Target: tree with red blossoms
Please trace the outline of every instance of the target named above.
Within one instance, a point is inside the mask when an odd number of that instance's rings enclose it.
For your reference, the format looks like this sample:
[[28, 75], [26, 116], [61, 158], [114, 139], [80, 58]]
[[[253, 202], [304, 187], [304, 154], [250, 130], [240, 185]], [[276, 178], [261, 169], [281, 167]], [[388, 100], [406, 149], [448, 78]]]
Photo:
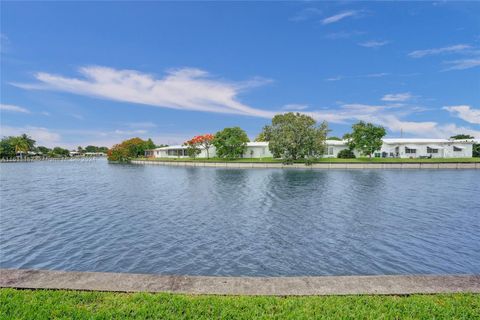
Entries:
[[212, 145], [213, 139], [214, 139], [214, 135], [210, 134], [206, 134], [202, 135], [196, 136], [184, 143], [188, 147], [187, 151], [191, 157], [195, 158], [201, 151], [199, 147], [203, 147], [206, 151], [207, 155], [207, 158], [209, 158], [209, 150]]

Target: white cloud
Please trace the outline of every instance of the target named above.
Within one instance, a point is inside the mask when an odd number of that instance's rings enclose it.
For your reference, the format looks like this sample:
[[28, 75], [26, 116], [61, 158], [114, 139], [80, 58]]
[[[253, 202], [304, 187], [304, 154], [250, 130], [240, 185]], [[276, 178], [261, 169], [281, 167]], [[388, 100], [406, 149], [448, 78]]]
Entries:
[[84, 120], [84, 119], [83, 115], [77, 114], [71, 114], [71, 116], [78, 120]]
[[9, 39], [7, 35], [3, 33], [0, 33], [0, 53], [7, 53], [10, 45], [10, 43]]
[[386, 73], [382, 72], [383, 73], [375, 73], [360, 75], [342, 76], [340, 75], [332, 77], [326, 78], [325, 81], [337, 81], [345, 79], [350, 79], [369, 78], [378, 78], [390, 75], [390, 73]]
[[368, 41], [360, 43], [358, 44], [361, 46], [369, 48], [375, 48], [383, 46], [389, 43], [389, 41], [379, 41], [371, 40], [369, 41]]
[[459, 70], [470, 69], [470, 68], [479, 67], [480, 65], [480, 56], [479, 58], [463, 59], [455, 60], [451, 61], [447, 61], [443, 62], [446, 64], [450, 64], [451, 66], [441, 71]]
[[120, 135], [140, 135], [145, 134], [149, 131], [145, 130], [118, 130], [118, 129], [114, 131], [115, 134]]
[[32, 113], [27, 109], [19, 106], [7, 104], [0, 104], [0, 111], [13, 112], [21, 113], [25, 113], [27, 114]]
[[72, 78], [41, 72], [34, 76], [41, 82], [36, 84], [13, 84], [24, 89], [38, 89], [62, 91], [83, 95], [118, 101], [175, 109], [246, 115], [269, 118], [274, 114], [274, 112], [254, 108], [239, 102], [237, 98], [238, 94], [247, 89], [271, 82], [262, 78], [254, 78], [247, 81], [235, 83], [213, 78], [205, 71], [192, 68], [184, 68], [169, 71], [164, 78], [156, 79], [151, 75], [132, 70], [119, 70], [106, 67], [92, 66], [80, 68], [80, 73], [84, 75], [84, 79]]
[[43, 127], [28, 126], [20, 127], [15, 127], [5, 126], [1, 125], [0, 128], [0, 136], [17, 136], [25, 133], [30, 136], [37, 141], [37, 145], [41, 145], [45, 146], [50, 147], [56, 146], [62, 140], [60, 134]]
[[459, 45], [454, 45], [446, 47], [430, 49], [421, 50], [417, 50], [409, 53], [408, 56], [412, 57], [413, 58], [419, 58], [430, 55], [436, 55], [446, 53], [455, 53], [464, 51], [471, 48], [471, 46], [470, 45], [462, 44], [457, 44]]
[[333, 76], [335, 77], [326, 78], [325, 81], [338, 81], [344, 79], [344, 77], [342, 76]]
[[374, 73], [365, 75], [364, 77], [371, 78], [376, 78], [383, 77], [391, 74], [387, 73], [384, 73], [384, 72], [382, 73]]
[[413, 97], [410, 93], [406, 92], [408, 93], [389, 94], [384, 95], [381, 100], [383, 101], [392, 102], [403, 102], [409, 100]]
[[[275, 115], [286, 110], [264, 110], [251, 107], [238, 101], [237, 97], [242, 91], [252, 87], [264, 84], [269, 81], [259, 78], [255, 78], [247, 81], [236, 83], [214, 78], [203, 70], [187, 68], [170, 71], [164, 78], [156, 79], [151, 75], [132, 70], [117, 70], [112, 68], [98, 67], [81, 68], [84, 79], [71, 78], [39, 72], [36, 76], [40, 83], [32, 84], [17, 84], [17, 86], [27, 89], [33, 89], [56, 90], [117, 101], [148, 105], [158, 107], [253, 116], [269, 119]], [[370, 105], [358, 104], [343, 104], [340, 109], [322, 109], [303, 112], [321, 121], [325, 120], [332, 123], [349, 123], [360, 120], [368, 121], [383, 125], [393, 132], [397, 132], [401, 128], [404, 132], [415, 135], [448, 137], [446, 135], [458, 130], [478, 136], [478, 132], [468, 128], [459, 128], [452, 124], [440, 125], [434, 122], [425, 122], [403, 121], [403, 117], [418, 111], [414, 106], [403, 105], [400, 111], [397, 105]], [[116, 135], [119, 140], [121, 135], [143, 135], [151, 124], [147, 123], [142, 126], [130, 126], [125, 130], [95, 134], [91, 140], [103, 141], [112, 134]], [[59, 135], [44, 128], [28, 127], [34, 138], [41, 140], [36, 136], [37, 132], [45, 142], [59, 141]], [[407, 101], [413, 97], [410, 93], [387, 94], [381, 99], [390, 103]], [[290, 109], [303, 110], [305, 105], [299, 104], [289, 104]], [[371, 74], [377, 76], [382, 76], [386, 74]], [[32, 130], [37, 130], [34, 135]]]
[[322, 12], [321, 10], [313, 7], [308, 7], [310, 8], [306, 8], [298, 12], [293, 16], [290, 18], [289, 19], [289, 20], [294, 22], [305, 21], [310, 19], [321, 14]]
[[287, 104], [282, 107], [282, 110], [294, 110], [298, 111], [306, 109], [310, 107], [308, 105], [300, 104]]
[[342, 31], [330, 33], [325, 36], [325, 38], [335, 40], [342, 39], [346, 39], [364, 34], [366, 33], [362, 31], [358, 31], [354, 30], [355, 31]]
[[339, 21], [348, 17], [356, 16], [358, 13], [357, 11], [351, 10], [350, 11], [346, 11], [332, 16], [326, 18], [321, 21], [323, 25], [334, 23]]
[[126, 124], [127, 125], [131, 128], [153, 128], [157, 126], [157, 125], [152, 122], [131, 122]]
[[454, 115], [455, 116], [467, 122], [474, 124], [480, 124], [480, 109], [475, 109], [468, 105], [459, 105], [455, 106], [445, 106], [443, 109], [448, 111]]

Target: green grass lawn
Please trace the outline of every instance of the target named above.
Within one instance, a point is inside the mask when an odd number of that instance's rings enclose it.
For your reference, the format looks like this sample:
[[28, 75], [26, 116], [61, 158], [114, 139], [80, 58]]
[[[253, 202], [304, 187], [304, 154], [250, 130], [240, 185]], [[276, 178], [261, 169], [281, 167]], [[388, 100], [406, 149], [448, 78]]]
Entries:
[[[349, 159], [327, 158], [321, 158], [314, 161], [314, 163], [386, 163], [436, 163], [448, 163], [463, 162], [467, 163], [476, 162], [480, 162], [480, 158], [443, 158], [421, 159], [380, 158], [363, 158]], [[189, 158], [139, 158], [136, 160], [165, 161], [182, 161], [193, 162], [191, 161], [200, 162], [238, 162], [271, 163], [282, 163], [282, 160], [270, 158], [245, 158], [229, 160], [218, 158], [212, 158], [208, 159], [202, 158], [193, 159]], [[303, 163], [303, 161], [296, 161], [296, 163]]]
[[185, 295], [171, 294], [87, 292], [80, 291], [30, 290], [0, 289], [0, 319], [160, 319], [480, 319], [480, 294], [452, 294], [393, 296], [324, 296], [296, 297], [231, 296]]

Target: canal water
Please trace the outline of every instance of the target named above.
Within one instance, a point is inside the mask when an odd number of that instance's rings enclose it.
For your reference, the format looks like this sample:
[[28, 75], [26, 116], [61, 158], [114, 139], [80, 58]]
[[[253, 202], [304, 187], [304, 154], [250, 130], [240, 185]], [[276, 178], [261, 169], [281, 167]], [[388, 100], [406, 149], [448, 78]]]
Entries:
[[480, 274], [480, 170], [312, 170], [195, 168], [109, 164], [103, 160], [89, 162], [45, 162], [0, 164], [0, 267], [88, 271], [102, 271], [163, 274], [259, 276], [420, 274]]

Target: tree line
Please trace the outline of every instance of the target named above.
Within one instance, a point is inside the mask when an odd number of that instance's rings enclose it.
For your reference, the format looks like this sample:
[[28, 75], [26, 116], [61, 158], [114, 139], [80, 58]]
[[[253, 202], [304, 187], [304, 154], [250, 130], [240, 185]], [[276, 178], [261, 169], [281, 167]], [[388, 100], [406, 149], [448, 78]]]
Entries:
[[[269, 149], [275, 158], [283, 159], [287, 163], [299, 160], [309, 162], [321, 157], [326, 153], [326, 140], [343, 140], [337, 137], [327, 137], [329, 132], [328, 125], [325, 121], [319, 123], [310, 116], [303, 114], [290, 112], [276, 115], [272, 118], [271, 123], [265, 126], [255, 140], [269, 142]], [[194, 158], [200, 155], [202, 148], [206, 153], [208, 159], [210, 156], [210, 149], [213, 145], [216, 150], [216, 157], [224, 159], [233, 159], [240, 158], [245, 154], [249, 140], [247, 133], [239, 126], [225, 128], [213, 134], [205, 134], [196, 136], [184, 143], [189, 157]], [[362, 121], [353, 124], [351, 132], [346, 134], [342, 138], [347, 142], [347, 148], [339, 152], [337, 158], [355, 158], [354, 150], [363, 156], [371, 157], [374, 152], [381, 149], [386, 132], [384, 127]], [[112, 161], [125, 162], [135, 158], [144, 156], [146, 150], [154, 149], [166, 145], [157, 145], [150, 139], [144, 140], [139, 137], [126, 140], [108, 150], [108, 159]], [[473, 137], [466, 135], [451, 136], [452, 139], [473, 139]], [[476, 144], [474, 148], [474, 156], [479, 156], [480, 145]]]
[[[13, 158], [18, 157], [22, 158], [36, 156], [55, 158], [53, 157], [66, 157], [70, 156], [70, 150], [60, 147], [49, 148], [44, 146], [37, 146], [35, 140], [26, 134], [23, 134], [19, 136], [9, 136], [3, 137], [0, 141], [0, 158]], [[78, 155], [82, 155], [86, 153], [106, 153], [109, 149], [106, 147], [101, 147], [91, 145], [84, 147], [78, 146], [76, 151]]]
[[[283, 159], [286, 163], [298, 160], [313, 161], [325, 154], [327, 135], [329, 131], [327, 122], [318, 123], [314, 118], [304, 114], [290, 112], [276, 115], [271, 119], [271, 124], [264, 126], [260, 134], [256, 137], [255, 141], [264, 141], [269, 142], [269, 149], [275, 158]], [[249, 139], [247, 133], [239, 127], [229, 127], [212, 134], [197, 135], [183, 144], [187, 147], [187, 154], [193, 158], [199, 155], [202, 149], [206, 151], [208, 159], [211, 146], [216, 148], [216, 157], [226, 159], [234, 159], [242, 157], [246, 152]], [[354, 157], [352, 149], [356, 149], [366, 156], [370, 155], [381, 147], [382, 139], [386, 133], [383, 127], [363, 122], [359, 122], [352, 127], [353, 132], [345, 136], [348, 142], [349, 150], [346, 154], [347, 157]], [[108, 152], [109, 160], [116, 161], [128, 161], [133, 158], [144, 155], [145, 150], [154, 149], [154, 144], [150, 139], [146, 141], [139, 138], [133, 138], [116, 145]]]

